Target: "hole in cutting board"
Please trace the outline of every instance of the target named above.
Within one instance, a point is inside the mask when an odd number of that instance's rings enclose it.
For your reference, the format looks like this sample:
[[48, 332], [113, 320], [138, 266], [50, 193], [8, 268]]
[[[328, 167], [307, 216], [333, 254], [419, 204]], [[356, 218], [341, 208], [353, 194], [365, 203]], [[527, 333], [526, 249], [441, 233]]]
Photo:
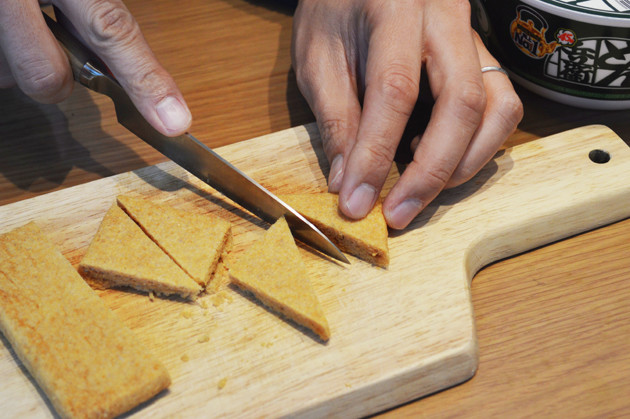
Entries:
[[590, 160], [594, 162], [594, 163], [601, 164], [607, 163], [610, 159], [610, 155], [607, 151], [599, 149], [595, 149], [590, 152], [589, 155]]

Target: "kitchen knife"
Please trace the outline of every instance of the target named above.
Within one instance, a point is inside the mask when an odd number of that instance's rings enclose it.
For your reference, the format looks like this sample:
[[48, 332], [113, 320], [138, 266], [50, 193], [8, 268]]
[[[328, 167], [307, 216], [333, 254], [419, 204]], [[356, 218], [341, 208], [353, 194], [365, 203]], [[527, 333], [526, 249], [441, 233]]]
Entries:
[[301, 241], [326, 254], [345, 263], [350, 263], [345, 256], [324, 234], [297, 212], [259, 184], [188, 133], [175, 137], [167, 137], [155, 130], [138, 111], [127, 94], [102, 62], [61, 25], [44, 13], [44, 17], [48, 26], [57, 39], [68, 56], [75, 81], [92, 90], [110, 97], [114, 104], [118, 121], [131, 132], [195, 176], [265, 221], [272, 223], [284, 215], [294, 235]]

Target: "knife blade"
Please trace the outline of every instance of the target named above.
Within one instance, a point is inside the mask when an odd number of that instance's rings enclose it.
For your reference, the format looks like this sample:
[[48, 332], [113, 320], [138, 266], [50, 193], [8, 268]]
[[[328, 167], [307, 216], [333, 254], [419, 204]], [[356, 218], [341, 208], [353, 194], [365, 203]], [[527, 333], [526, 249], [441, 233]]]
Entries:
[[140, 113], [124, 90], [113, 76], [93, 53], [63, 27], [45, 13], [43, 13], [46, 23], [68, 56], [75, 81], [92, 90], [110, 97], [113, 102], [119, 123], [177, 164], [224, 195], [265, 221], [272, 223], [284, 215], [295, 237], [306, 244], [342, 262], [349, 263], [348, 259], [323, 233], [296, 211], [207, 146], [188, 133], [175, 137], [167, 137], [153, 128]]

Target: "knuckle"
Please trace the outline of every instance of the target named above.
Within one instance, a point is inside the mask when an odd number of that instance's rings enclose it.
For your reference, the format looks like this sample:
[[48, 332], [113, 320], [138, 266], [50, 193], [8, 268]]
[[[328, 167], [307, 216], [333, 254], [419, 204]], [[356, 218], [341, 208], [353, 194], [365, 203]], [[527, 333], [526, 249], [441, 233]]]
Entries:
[[461, 105], [473, 112], [480, 114], [483, 112], [486, 106], [486, 95], [484, 86], [481, 80], [478, 81], [468, 80], [461, 85], [459, 90], [458, 99]]
[[298, 88], [303, 95], [308, 99], [313, 95], [314, 86], [318, 85], [317, 81], [322, 76], [319, 72], [322, 68], [320, 64], [321, 58], [316, 55], [316, 51], [308, 50], [307, 51], [294, 54], [292, 65]]
[[97, 46], [106, 46], [112, 43], [125, 42], [133, 41], [140, 33], [139, 28], [135, 20], [129, 11], [121, 5], [105, 0], [100, 0], [94, 2], [88, 11], [88, 26], [91, 39]]
[[319, 126], [320, 132], [322, 139], [325, 143], [325, 148], [336, 148], [338, 144], [342, 142], [350, 128], [348, 122], [342, 119], [326, 119], [319, 122]]
[[306, 94], [310, 89], [310, 83], [312, 79], [314, 79], [313, 67], [308, 64], [310, 63], [305, 63], [297, 62], [300, 60], [294, 60], [293, 66], [298, 87], [301, 93], [306, 95]]
[[512, 92], [511, 94], [507, 94], [501, 95], [495, 106], [498, 114], [502, 119], [506, 129], [513, 130], [522, 119], [524, 114], [523, 104], [516, 93]]
[[396, 110], [399, 104], [403, 104], [406, 109], [414, 105], [417, 99], [419, 91], [419, 78], [414, 76], [412, 69], [407, 66], [398, 64], [391, 64], [381, 76], [381, 89], [386, 99], [387, 97]]
[[168, 95], [171, 85], [166, 81], [168, 80], [164, 70], [149, 63], [139, 63], [136, 78], [133, 78], [129, 87], [132, 91], [132, 94], [139, 96], [146, 96], [149, 91], [152, 97], [153, 96], [160, 99]]
[[53, 103], [58, 102], [64, 99], [64, 94], [68, 79], [66, 74], [62, 71], [58, 71], [47, 65], [42, 66], [32, 65], [27, 65], [25, 71], [22, 72], [20, 79], [21, 79], [20, 88], [29, 96], [41, 102], [48, 103]]
[[485, 89], [481, 80], [477, 81], [469, 80], [462, 83], [462, 84], [457, 91], [457, 109], [459, 109], [459, 114], [460, 118], [474, 126], [478, 124], [482, 116], [487, 104], [487, 99]]
[[426, 178], [425, 179], [426, 183], [430, 189], [437, 192], [441, 190], [446, 186], [450, 179], [452, 174], [444, 165], [435, 165], [428, 168], [425, 173]]
[[392, 162], [394, 157], [395, 148], [391, 147], [387, 144], [381, 141], [375, 141], [362, 145], [365, 149], [367, 157], [367, 163], [368, 167], [380, 168]]
[[439, 191], [444, 189], [450, 178], [451, 174], [449, 171], [442, 167], [433, 167], [426, 171], [426, 178], [427, 184], [429, 188], [435, 191]]

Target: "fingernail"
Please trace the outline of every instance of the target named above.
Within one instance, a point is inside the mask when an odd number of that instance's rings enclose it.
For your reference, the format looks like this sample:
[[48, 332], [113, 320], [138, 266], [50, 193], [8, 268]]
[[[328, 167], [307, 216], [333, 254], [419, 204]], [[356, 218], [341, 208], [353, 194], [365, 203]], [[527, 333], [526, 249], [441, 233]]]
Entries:
[[167, 96], [157, 104], [156, 111], [167, 131], [175, 133], [180, 132], [186, 129], [190, 123], [192, 118], [190, 112], [186, 106], [176, 98], [171, 96]]
[[385, 215], [389, 226], [395, 229], [403, 229], [411, 222], [422, 209], [422, 202], [415, 198], [409, 198], [399, 204], [392, 211], [386, 211]]
[[346, 204], [346, 207], [348, 211], [348, 215], [354, 218], [364, 218], [372, 208], [376, 195], [376, 189], [369, 184], [363, 183], [356, 188], [352, 193]]
[[341, 187], [343, 164], [343, 155], [339, 154], [333, 158], [333, 159], [329, 176], [329, 183], [328, 188], [329, 192], [334, 193], [338, 193]]

